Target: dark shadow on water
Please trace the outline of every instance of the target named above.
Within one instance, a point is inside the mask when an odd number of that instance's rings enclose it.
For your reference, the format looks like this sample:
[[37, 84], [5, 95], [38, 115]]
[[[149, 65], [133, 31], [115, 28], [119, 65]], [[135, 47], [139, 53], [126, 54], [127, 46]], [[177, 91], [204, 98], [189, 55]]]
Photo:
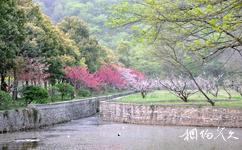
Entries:
[[8, 143], [0, 144], [0, 149], [3, 150], [28, 150], [36, 148], [39, 146], [39, 140], [34, 138], [32, 139], [22, 139], [13, 141]]

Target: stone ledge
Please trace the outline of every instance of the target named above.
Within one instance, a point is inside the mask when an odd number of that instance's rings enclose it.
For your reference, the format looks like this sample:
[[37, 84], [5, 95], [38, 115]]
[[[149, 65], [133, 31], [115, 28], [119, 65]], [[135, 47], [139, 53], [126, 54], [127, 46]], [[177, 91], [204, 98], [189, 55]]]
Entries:
[[242, 108], [223, 108], [208, 106], [196, 106], [180, 105], [144, 104], [121, 103], [117, 102], [102, 101], [100, 104], [100, 114], [103, 120], [108, 121], [120, 122], [140, 124], [155, 125], [166, 125], [189, 126], [194, 126], [221, 127], [238, 128], [242, 128]]
[[104, 96], [88, 98], [84, 99], [80, 99], [69, 101], [60, 102], [47, 104], [32, 104], [25, 108], [12, 110], [0, 111], [0, 133], [18, 131], [32, 129], [56, 124], [71, 121], [69, 120], [79, 119], [84, 117], [88, 117], [94, 115], [98, 112], [99, 106], [99, 102], [103, 100], [108, 100], [126, 95], [131, 94], [135, 92], [124, 92], [126, 93], [121, 93], [113, 95]]

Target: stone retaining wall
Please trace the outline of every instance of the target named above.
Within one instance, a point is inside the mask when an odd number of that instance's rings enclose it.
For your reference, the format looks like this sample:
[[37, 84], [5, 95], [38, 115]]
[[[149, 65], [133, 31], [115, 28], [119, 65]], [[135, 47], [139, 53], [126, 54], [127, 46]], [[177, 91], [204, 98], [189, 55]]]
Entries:
[[238, 108], [221, 108], [209, 106], [204, 106], [198, 107], [200, 106], [168, 105], [157, 105], [135, 104], [127, 104], [115, 102], [109, 102], [101, 101], [100, 104], [100, 113], [103, 120], [108, 121], [113, 121], [118, 122], [139, 124], [158, 125], [169, 125], [188, 126], [192, 126], [223, 127], [227, 127], [242, 128], [242, 109]]
[[5, 111], [0, 111], [0, 133], [7, 132], [17, 131], [22, 130], [37, 128], [50, 125], [66, 122], [71, 120], [78, 119], [91, 116], [95, 114], [99, 111], [99, 101], [112, 99], [130, 94], [135, 93], [133, 92], [125, 92], [127, 93], [122, 93], [113, 95], [96, 97], [69, 101], [40, 105], [41, 104], [35, 105], [30, 105], [26, 108], [22, 109], [9, 110]]

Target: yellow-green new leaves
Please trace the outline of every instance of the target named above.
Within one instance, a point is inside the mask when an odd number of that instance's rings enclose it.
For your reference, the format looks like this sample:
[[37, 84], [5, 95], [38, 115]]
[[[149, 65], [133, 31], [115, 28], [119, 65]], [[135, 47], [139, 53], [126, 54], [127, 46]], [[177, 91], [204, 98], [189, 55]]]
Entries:
[[26, 32], [25, 33], [24, 27], [27, 21], [26, 15], [24, 11], [18, 6], [17, 1], [13, 0], [1, 0], [0, 3], [0, 55], [0, 74], [3, 76], [11, 69], [14, 67], [14, 62], [13, 64], [14, 59], [18, 56], [21, 51], [21, 46], [24, 41]]
[[[240, 34], [242, 34], [241, 27], [242, 27], [242, 23], [240, 15], [242, 11], [241, 1], [233, 0], [228, 1], [212, 0], [201, 1], [193, 0], [177, 1], [179, 0], [172, 1], [166, 0], [162, 1], [154, 0], [144, 0], [140, 1], [126, 1], [115, 6], [114, 9], [114, 13], [111, 19], [116, 27], [128, 25], [134, 30], [135, 36], [139, 39], [147, 39], [141, 41], [153, 41], [149, 39], [157, 40], [157, 42], [172, 41], [183, 41], [188, 50], [199, 51], [199, 53], [209, 53], [206, 51], [210, 51], [209, 54], [220, 50], [224, 48], [234, 48], [242, 44], [242, 40]], [[150, 29], [146, 30], [139, 29], [140, 25], [145, 27], [149, 25]], [[219, 39], [214, 35], [221, 34]]]

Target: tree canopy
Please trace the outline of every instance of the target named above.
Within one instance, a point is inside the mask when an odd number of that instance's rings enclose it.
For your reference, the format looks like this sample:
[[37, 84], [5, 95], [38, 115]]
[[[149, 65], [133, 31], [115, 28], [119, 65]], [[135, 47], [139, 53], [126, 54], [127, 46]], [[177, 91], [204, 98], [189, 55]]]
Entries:
[[125, 0], [114, 7], [113, 14], [110, 23], [113, 26], [128, 26], [132, 28], [136, 31], [139, 38], [148, 40], [149, 42], [160, 41], [164, 43], [168, 42], [179, 47], [183, 48], [185, 47], [187, 51], [190, 51], [204, 59], [215, 56], [221, 53], [225, 50], [234, 50], [240, 52], [242, 43], [241, 30], [241, 19], [242, 5], [241, 1], [236, 0], [224, 1], [217, 0], [201, 1], [190, 0], [180, 1], [172, 1], [168, 0], [162, 1], [153, 0], [135, 1], [129, 1]]

